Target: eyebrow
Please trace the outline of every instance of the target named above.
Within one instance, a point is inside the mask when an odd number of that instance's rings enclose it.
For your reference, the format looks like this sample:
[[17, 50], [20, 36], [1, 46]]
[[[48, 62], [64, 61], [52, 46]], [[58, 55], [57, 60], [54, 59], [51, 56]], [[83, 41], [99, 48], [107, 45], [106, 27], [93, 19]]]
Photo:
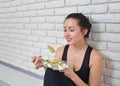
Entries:
[[[76, 27], [74, 26], [67, 26], [70, 27]], [[66, 27], [65, 25], [64, 28]]]

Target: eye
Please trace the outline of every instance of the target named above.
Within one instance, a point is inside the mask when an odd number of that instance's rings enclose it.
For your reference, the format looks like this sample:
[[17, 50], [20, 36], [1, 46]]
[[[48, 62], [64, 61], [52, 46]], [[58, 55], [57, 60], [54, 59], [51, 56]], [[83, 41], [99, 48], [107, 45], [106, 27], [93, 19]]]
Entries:
[[74, 30], [69, 30], [72, 32], [74, 32]]
[[65, 32], [68, 30], [64, 29], [64, 33]]

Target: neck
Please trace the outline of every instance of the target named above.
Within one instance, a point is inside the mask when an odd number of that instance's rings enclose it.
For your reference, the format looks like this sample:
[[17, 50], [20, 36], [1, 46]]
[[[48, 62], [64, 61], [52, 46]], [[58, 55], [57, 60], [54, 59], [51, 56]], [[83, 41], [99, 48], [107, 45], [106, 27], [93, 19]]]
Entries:
[[82, 50], [86, 49], [87, 45], [88, 46], [86, 42], [84, 41], [79, 43], [73, 44], [71, 44], [71, 48], [72, 47], [76, 50]]

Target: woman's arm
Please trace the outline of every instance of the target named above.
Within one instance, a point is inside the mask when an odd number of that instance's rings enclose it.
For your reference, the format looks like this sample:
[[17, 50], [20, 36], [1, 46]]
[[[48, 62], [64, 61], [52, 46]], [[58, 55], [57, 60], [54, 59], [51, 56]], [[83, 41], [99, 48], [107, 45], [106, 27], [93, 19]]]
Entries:
[[[65, 75], [73, 81], [76, 86], [90, 86], [88, 85], [80, 79], [80, 77], [72, 70], [74, 69], [68, 68], [70, 69], [66, 69], [61, 72], [64, 72], [64, 76]], [[93, 86], [94, 86], [94, 85], [93, 84]]]
[[103, 59], [100, 53], [95, 50], [93, 50], [91, 56], [90, 65], [91, 63], [90, 71], [89, 84], [91, 86], [98, 86], [99, 85], [99, 81], [103, 70]]
[[62, 58], [64, 47], [65, 46], [62, 46], [58, 48], [57, 49], [55, 52], [55, 59], [61, 60]]
[[91, 54], [90, 61], [90, 73], [89, 80], [89, 84], [87, 84], [81, 80], [79, 76], [72, 70], [74, 69], [67, 69], [63, 70], [64, 74], [74, 82], [76, 86], [98, 86], [99, 84], [100, 77], [102, 72], [103, 66], [103, 62], [102, 57], [99, 53], [94, 50], [93, 50]]

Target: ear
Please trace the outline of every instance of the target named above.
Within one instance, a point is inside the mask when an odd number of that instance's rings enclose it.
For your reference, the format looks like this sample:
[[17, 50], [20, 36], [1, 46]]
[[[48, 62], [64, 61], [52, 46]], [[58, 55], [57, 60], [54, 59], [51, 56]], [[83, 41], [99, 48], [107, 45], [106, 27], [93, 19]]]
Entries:
[[87, 35], [88, 29], [84, 28], [83, 30], [82, 28], [82, 33], [83, 33], [85, 37], [86, 33]]

